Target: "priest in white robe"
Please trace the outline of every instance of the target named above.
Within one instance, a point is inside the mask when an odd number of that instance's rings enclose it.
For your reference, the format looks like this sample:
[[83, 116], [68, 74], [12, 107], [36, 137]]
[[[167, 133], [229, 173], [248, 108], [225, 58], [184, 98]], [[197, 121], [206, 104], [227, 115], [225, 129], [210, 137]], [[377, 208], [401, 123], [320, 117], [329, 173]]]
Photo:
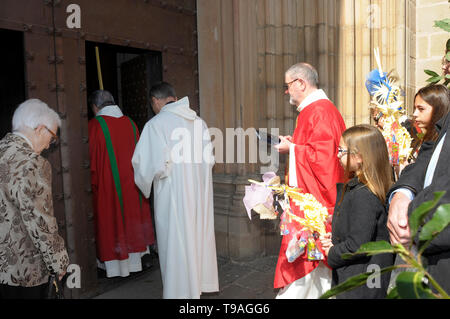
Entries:
[[146, 197], [150, 196], [152, 184], [154, 188], [154, 210], [158, 250], [163, 286], [163, 299], [198, 299], [202, 293], [219, 291], [214, 225], [213, 189], [212, 184], [212, 168], [214, 164], [210, 136], [206, 124], [189, 106], [189, 101], [187, 97], [177, 101], [174, 89], [167, 83], [163, 82], [152, 87], [150, 91], [152, 107], [156, 114], [145, 126], [132, 158], [136, 183]]

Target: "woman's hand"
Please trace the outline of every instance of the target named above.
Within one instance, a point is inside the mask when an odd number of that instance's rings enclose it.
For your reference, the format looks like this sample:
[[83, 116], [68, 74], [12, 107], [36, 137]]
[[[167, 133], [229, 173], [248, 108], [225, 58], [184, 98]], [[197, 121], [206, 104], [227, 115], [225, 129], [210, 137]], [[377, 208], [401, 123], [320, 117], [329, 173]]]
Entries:
[[333, 246], [331, 238], [331, 233], [327, 233], [327, 234], [320, 236], [320, 238], [319, 238], [322, 245], [322, 248], [325, 255], [328, 256], [329, 249]]

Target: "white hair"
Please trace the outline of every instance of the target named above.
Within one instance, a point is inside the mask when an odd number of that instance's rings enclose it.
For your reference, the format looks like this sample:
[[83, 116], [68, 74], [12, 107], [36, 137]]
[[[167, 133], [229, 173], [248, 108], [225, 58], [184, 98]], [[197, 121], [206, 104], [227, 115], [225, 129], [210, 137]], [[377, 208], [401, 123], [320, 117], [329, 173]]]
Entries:
[[287, 75], [293, 78], [302, 79], [309, 83], [312, 86], [318, 88], [319, 84], [319, 78], [317, 70], [311, 65], [303, 62], [304, 63], [298, 63], [290, 67], [286, 72]]
[[34, 129], [40, 125], [44, 125], [50, 127], [56, 124], [59, 128], [61, 125], [61, 120], [58, 114], [45, 103], [38, 99], [28, 99], [19, 105], [15, 111], [12, 120], [12, 131], [19, 131], [27, 127], [33, 129]]

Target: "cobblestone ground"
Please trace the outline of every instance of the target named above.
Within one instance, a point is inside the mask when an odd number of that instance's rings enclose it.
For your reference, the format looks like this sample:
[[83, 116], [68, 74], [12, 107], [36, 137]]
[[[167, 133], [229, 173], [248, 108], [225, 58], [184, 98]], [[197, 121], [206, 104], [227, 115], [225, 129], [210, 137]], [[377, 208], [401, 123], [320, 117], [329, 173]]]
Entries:
[[[260, 258], [247, 262], [235, 262], [221, 258], [218, 259], [219, 284], [220, 291], [216, 293], [204, 294], [200, 297], [203, 299], [274, 299], [278, 291], [273, 288], [273, 281], [275, 268], [277, 260], [277, 256], [269, 256]], [[162, 299], [162, 288], [161, 275], [157, 258], [154, 258], [152, 268], [125, 278], [99, 279], [100, 282], [99, 295], [92, 297], [96, 299]]]
[[234, 299], [274, 299], [278, 291], [273, 288], [273, 282], [277, 257], [271, 256], [256, 259], [250, 262], [234, 262], [227, 260], [218, 259], [219, 275], [219, 284], [220, 292], [213, 294], [206, 294], [201, 298]]

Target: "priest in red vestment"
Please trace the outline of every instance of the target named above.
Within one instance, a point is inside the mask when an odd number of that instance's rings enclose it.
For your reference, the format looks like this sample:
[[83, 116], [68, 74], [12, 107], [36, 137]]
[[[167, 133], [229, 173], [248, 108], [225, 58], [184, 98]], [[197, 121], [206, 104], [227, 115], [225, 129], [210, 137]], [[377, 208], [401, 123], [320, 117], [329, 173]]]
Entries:
[[142, 271], [141, 257], [149, 252], [149, 246], [155, 242], [149, 202], [140, 192], [134, 181], [134, 172], [131, 160], [137, 143], [139, 139], [139, 132], [134, 122], [128, 117], [123, 115], [119, 107], [115, 105], [113, 97], [107, 90], [97, 90], [90, 97], [89, 102], [96, 117], [89, 121], [89, 148], [95, 222], [97, 255], [98, 267], [105, 270], [108, 278], [117, 276], [126, 277], [132, 272]]
[[[285, 74], [285, 91], [290, 97], [290, 104], [296, 106], [299, 113], [296, 123], [296, 127], [293, 136], [280, 137], [281, 143], [276, 147], [280, 153], [289, 154], [286, 182], [289, 186], [298, 187], [305, 193], [310, 193], [333, 214], [337, 194], [336, 184], [343, 181], [344, 173], [337, 157], [338, 146], [342, 134], [346, 128], [341, 115], [336, 107], [327, 97], [323, 90], [318, 89], [318, 74], [314, 67], [305, 63], [300, 63], [291, 67]], [[285, 253], [290, 240], [290, 236], [283, 236], [276, 270], [274, 284], [274, 288], [281, 288], [276, 298], [297, 299], [315, 299], [331, 288], [331, 268], [326, 264], [326, 260], [320, 261], [309, 261], [306, 253], [297, 258], [294, 262], [289, 263]], [[300, 217], [304, 217], [302, 212], [296, 206], [291, 203], [292, 212]], [[327, 226], [327, 231], [331, 232], [331, 221]]]

